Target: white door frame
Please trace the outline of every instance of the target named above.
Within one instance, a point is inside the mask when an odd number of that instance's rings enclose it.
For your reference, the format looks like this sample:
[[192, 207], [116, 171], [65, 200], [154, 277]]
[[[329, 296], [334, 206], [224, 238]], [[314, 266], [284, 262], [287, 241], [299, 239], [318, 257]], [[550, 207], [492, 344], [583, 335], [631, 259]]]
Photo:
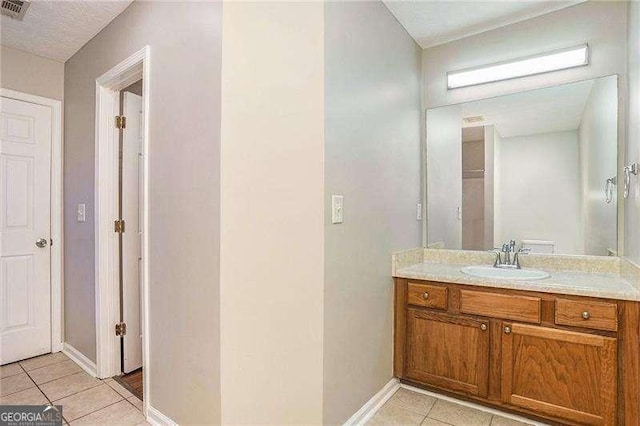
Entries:
[[142, 78], [143, 82], [142, 102], [143, 106], [143, 189], [142, 289], [142, 336], [143, 365], [145, 369], [143, 390], [145, 412], [149, 402], [149, 338], [148, 229], [148, 171], [150, 72], [150, 47], [146, 46], [96, 79], [95, 192], [95, 243], [96, 267], [95, 271], [96, 299], [96, 310], [97, 374], [100, 379], [120, 374], [120, 353], [119, 338], [115, 336], [114, 326], [119, 320], [120, 310], [118, 244], [118, 234], [114, 232], [114, 222], [118, 217], [118, 153], [119, 135], [114, 123], [114, 117], [119, 115], [119, 91]]
[[53, 242], [50, 248], [51, 287], [51, 352], [61, 352], [63, 348], [63, 270], [63, 158], [62, 131], [62, 102], [58, 100], [42, 97], [0, 87], [0, 96], [39, 105], [50, 107], [52, 111], [51, 168], [51, 211], [50, 238]]

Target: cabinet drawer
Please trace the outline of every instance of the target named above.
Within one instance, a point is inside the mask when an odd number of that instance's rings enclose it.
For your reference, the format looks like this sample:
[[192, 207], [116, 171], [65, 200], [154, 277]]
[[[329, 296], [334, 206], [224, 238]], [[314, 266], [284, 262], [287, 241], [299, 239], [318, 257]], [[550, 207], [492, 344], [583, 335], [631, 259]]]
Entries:
[[561, 325], [573, 326], [612, 331], [617, 331], [618, 327], [617, 316], [617, 305], [612, 303], [589, 301], [579, 301], [557, 298], [555, 305], [555, 323]]
[[407, 301], [410, 305], [427, 307], [446, 310], [448, 305], [447, 297], [448, 295], [448, 289], [445, 287], [435, 286], [426, 284], [410, 283], [408, 285]]
[[537, 323], [541, 323], [541, 299], [537, 297], [522, 296], [516, 295], [506, 295], [495, 293], [489, 293], [474, 291], [460, 290], [460, 311], [463, 313], [481, 315], [496, 318], [507, 319], [526, 322]]

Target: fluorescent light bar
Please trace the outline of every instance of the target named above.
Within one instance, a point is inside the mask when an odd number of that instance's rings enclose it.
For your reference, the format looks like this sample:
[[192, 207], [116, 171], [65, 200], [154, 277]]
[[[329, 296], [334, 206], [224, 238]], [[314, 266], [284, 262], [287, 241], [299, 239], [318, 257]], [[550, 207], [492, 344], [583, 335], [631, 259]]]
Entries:
[[582, 66], [589, 65], [589, 49], [588, 44], [525, 58], [464, 70], [447, 73], [448, 89], [459, 88], [533, 75]]

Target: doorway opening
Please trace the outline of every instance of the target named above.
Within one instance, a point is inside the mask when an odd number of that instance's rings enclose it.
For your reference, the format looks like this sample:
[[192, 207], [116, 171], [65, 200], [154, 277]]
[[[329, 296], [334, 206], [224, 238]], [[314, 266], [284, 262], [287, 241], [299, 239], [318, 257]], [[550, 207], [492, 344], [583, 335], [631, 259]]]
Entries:
[[148, 329], [148, 175], [149, 81], [149, 47], [145, 47], [131, 56], [96, 80], [96, 253], [97, 371], [100, 378], [112, 377], [142, 400], [145, 413], [148, 407], [148, 370], [149, 364]]
[[121, 225], [119, 235], [119, 271], [120, 323], [122, 327], [120, 339], [120, 362], [122, 376], [114, 378], [140, 399], [143, 399], [142, 329], [142, 223], [143, 205], [142, 201], [143, 185], [142, 173], [143, 165], [142, 149], [143, 137], [142, 129], [143, 119], [142, 96], [143, 80], [142, 79], [121, 90], [119, 94], [119, 119], [117, 119], [119, 130], [118, 199], [118, 220]]

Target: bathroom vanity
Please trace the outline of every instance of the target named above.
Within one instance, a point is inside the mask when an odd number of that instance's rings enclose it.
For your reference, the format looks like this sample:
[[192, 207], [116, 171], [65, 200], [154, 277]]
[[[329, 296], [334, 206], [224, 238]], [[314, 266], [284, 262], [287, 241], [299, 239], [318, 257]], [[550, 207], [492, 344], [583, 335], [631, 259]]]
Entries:
[[[548, 268], [552, 277], [538, 281], [522, 281], [468, 277], [458, 271], [466, 264], [464, 259], [443, 258], [443, 250], [438, 259], [414, 259], [415, 263], [394, 259], [395, 304], [394, 373], [402, 382], [515, 412], [551, 423], [583, 425], [638, 425], [640, 420], [640, 292], [634, 281], [639, 272], [619, 259], [593, 259], [597, 264], [589, 265], [588, 258], [580, 260], [582, 266], [575, 264], [577, 257], [567, 257], [569, 263]], [[470, 264], [480, 264], [485, 255], [474, 256], [467, 254]], [[528, 262], [544, 266], [544, 257], [531, 257]], [[556, 257], [548, 261], [563, 263]]]

